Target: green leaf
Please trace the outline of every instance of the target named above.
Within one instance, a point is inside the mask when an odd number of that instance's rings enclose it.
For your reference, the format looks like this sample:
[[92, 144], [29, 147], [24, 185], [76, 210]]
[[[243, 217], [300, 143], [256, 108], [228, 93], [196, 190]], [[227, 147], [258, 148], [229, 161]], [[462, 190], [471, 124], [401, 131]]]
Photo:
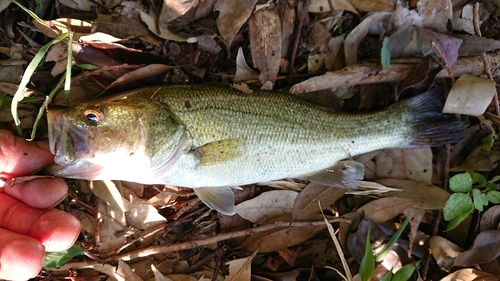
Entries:
[[12, 100], [11, 107], [11, 112], [17, 128], [19, 136], [22, 136], [21, 128], [21, 124], [20, 120], [18, 116], [18, 105], [21, 100], [23, 100], [26, 89], [31, 77], [35, 71], [37, 67], [51, 46], [65, 39], [68, 35], [67, 33], [63, 33], [45, 45], [41, 47], [35, 56], [31, 61], [27, 67], [22, 78], [19, 86]]
[[379, 262], [383, 261], [401, 235], [404, 230], [408, 224], [409, 222], [409, 218], [407, 217], [401, 226], [398, 230], [387, 243], [383, 248], [383, 249], [379, 251], [375, 257], [375, 261]]
[[464, 193], [468, 192], [471, 188], [473, 183], [471, 175], [469, 173], [465, 172], [466, 173], [461, 173], [454, 176], [450, 178], [449, 183], [450, 189], [455, 192], [459, 192]]
[[472, 205], [471, 206], [470, 210], [461, 214], [453, 219], [449, 221], [447, 230], [445, 231], [449, 231], [455, 228], [462, 222], [471, 214], [474, 209]]
[[494, 204], [499, 204], [500, 202], [500, 192], [496, 190], [491, 190], [486, 194], [488, 201]]
[[485, 186], [485, 185], [487, 182], [484, 176], [478, 173], [476, 173], [477, 181], [481, 186]]
[[472, 190], [473, 198], [473, 202], [475, 209], [480, 210], [478, 211], [483, 211], [483, 200], [481, 195], [481, 191], [478, 189], [474, 189]]
[[368, 228], [366, 242], [365, 251], [364, 255], [360, 264], [359, 273], [361, 281], [366, 281], [370, 280], [372, 274], [373, 274], [375, 266], [375, 257], [374, 257], [371, 245], [370, 238], [370, 228]]
[[497, 188], [497, 184], [492, 182], [488, 182], [486, 186], [488, 190], [496, 190]]
[[446, 221], [450, 221], [455, 218], [461, 216], [465, 214], [469, 215], [471, 211], [474, 208], [472, 200], [467, 194], [459, 193], [452, 193], [447, 201], [443, 210], [443, 216]]
[[383, 44], [381, 50], [381, 63], [383, 67], [384, 70], [388, 68], [389, 68], [390, 64], [391, 54], [390, 50], [388, 49], [389, 37], [385, 36], [383, 40]]
[[418, 262], [411, 263], [404, 266], [395, 273], [393, 278], [391, 279], [394, 281], [404, 281], [409, 280], [412, 275], [417, 268], [420, 262], [421, 261], [416, 261]]
[[491, 179], [487, 182], [489, 183], [493, 183], [500, 180], [500, 175], [497, 175], [495, 176]]
[[391, 281], [393, 276], [392, 270], [390, 270], [379, 280], [382, 281]]
[[74, 246], [73, 246], [67, 250], [58, 252], [46, 252], [45, 255], [43, 265], [45, 267], [49, 267], [54, 268], [59, 267], [64, 265], [75, 256], [85, 253], [85, 250], [81, 248]]

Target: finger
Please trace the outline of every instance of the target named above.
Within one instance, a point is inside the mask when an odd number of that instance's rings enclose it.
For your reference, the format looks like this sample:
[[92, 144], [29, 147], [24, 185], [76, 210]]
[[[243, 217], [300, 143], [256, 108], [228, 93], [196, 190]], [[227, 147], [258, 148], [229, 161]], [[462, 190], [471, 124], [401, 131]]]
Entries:
[[0, 279], [15, 280], [27, 280], [37, 275], [41, 268], [44, 256], [44, 246], [35, 239], [12, 232], [4, 229], [0, 229]]
[[69, 214], [57, 209], [51, 209], [45, 210], [32, 208], [20, 201], [4, 193], [0, 193], [0, 221], [0, 227], [14, 232], [32, 237], [36, 239], [44, 245], [47, 251], [61, 251], [70, 247], [76, 240], [81, 228], [79, 220]]
[[68, 193], [68, 187], [64, 180], [60, 178], [42, 178], [16, 184], [11, 187], [4, 187], [2, 191], [22, 201], [28, 205], [35, 208], [45, 209], [54, 206], [62, 201]]
[[28, 142], [21, 138], [16, 137], [8, 131], [4, 130], [0, 130], [0, 143], [2, 144], [0, 147], [0, 176], [2, 176], [10, 178], [18, 176], [30, 174], [52, 163], [53, 161], [53, 155], [48, 151], [41, 148], [34, 142]]

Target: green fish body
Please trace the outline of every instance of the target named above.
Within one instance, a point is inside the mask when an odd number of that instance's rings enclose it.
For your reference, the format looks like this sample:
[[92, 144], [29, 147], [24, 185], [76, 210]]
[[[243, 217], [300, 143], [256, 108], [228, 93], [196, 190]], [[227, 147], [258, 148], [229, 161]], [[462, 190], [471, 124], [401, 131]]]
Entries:
[[248, 95], [225, 85], [205, 85], [147, 87], [103, 101], [83, 104], [64, 110], [48, 110], [50, 148], [55, 155], [55, 164], [48, 169], [51, 174], [64, 177], [94, 180], [104, 179], [123, 180], [149, 184], [166, 184], [192, 188], [206, 204], [226, 214], [232, 214], [232, 192], [230, 187], [285, 178], [298, 178], [315, 179], [325, 182], [343, 182], [353, 186], [353, 180], [363, 178], [363, 169], [357, 165], [341, 164], [353, 173], [337, 173], [331, 169], [340, 160], [371, 151], [394, 147], [412, 148], [441, 145], [458, 141], [465, 135], [465, 127], [460, 121], [440, 112], [442, 107], [437, 90], [397, 103], [383, 111], [359, 114], [338, 113], [287, 94], [278, 92], [259, 92]]

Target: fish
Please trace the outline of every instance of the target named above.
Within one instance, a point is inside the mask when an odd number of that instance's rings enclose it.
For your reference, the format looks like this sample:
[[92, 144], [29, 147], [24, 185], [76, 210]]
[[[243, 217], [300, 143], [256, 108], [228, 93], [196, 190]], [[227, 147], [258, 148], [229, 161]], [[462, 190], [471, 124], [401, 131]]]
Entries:
[[84, 103], [66, 109], [49, 109], [47, 114], [49, 146], [54, 156], [54, 164], [47, 169], [47, 173], [60, 177], [93, 180], [121, 180], [146, 184], [160, 184], [191, 188], [206, 205], [226, 215], [235, 214], [233, 189], [245, 185], [287, 178], [297, 178], [355, 188], [364, 175], [364, 165], [351, 160], [353, 156], [386, 148], [416, 148], [438, 146], [457, 142], [466, 135], [466, 125], [453, 115], [442, 113], [443, 101], [443, 89], [436, 88], [417, 96], [400, 101], [380, 111], [360, 113], [341, 113], [287, 93], [276, 91], [257, 91], [251, 94], [243, 93], [227, 85], [167, 85], [146, 87], [103, 100]]

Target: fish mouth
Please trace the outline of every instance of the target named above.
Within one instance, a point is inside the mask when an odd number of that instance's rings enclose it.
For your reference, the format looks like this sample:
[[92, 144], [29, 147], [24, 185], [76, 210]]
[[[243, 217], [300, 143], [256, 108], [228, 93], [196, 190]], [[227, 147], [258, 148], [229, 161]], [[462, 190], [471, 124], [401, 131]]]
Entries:
[[89, 151], [89, 144], [88, 140], [92, 133], [89, 129], [75, 126], [68, 120], [60, 110], [49, 110], [47, 114], [48, 126], [49, 147], [52, 154], [54, 154], [54, 161], [56, 164], [67, 165], [72, 163], [80, 157], [81, 157], [83, 153], [87, 154]]

